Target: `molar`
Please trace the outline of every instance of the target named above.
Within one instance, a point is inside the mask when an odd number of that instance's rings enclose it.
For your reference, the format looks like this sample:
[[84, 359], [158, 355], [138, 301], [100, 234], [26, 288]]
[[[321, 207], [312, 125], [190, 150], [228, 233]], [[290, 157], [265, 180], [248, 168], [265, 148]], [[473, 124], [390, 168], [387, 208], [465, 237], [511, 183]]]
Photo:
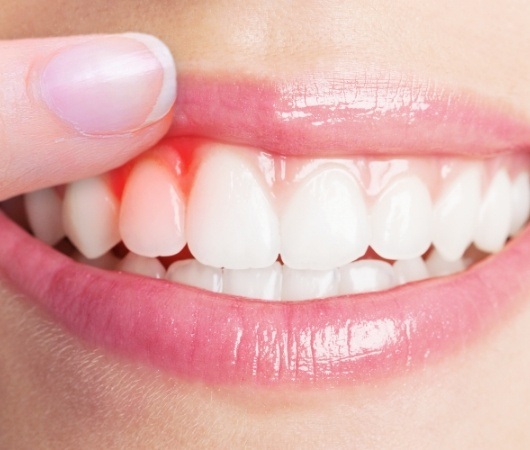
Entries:
[[44, 189], [28, 193], [24, 197], [24, 202], [27, 218], [32, 231], [37, 238], [51, 246], [57, 244], [65, 235], [62, 219], [62, 201], [54, 188], [46, 188]]

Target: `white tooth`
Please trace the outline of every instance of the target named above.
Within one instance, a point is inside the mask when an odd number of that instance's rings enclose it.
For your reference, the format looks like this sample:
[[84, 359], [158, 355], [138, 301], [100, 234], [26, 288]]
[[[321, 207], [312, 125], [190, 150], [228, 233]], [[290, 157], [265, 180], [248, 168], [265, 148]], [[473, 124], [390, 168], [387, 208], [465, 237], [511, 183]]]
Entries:
[[280, 264], [277, 262], [270, 267], [261, 269], [251, 269], [239, 270], [223, 269], [223, 293], [248, 297], [266, 300], [280, 300], [281, 294], [282, 268]]
[[461, 259], [450, 261], [445, 260], [442, 256], [437, 250], [433, 250], [428, 257], [426, 261], [426, 265], [430, 276], [432, 277], [445, 276], [464, 271], [466, 267], [463, 259]]
[[528, 219], [530, 214], [530, 178], [528, 173], [524, 172], [519, 174], [512, 184], [512, 217], [510, 231], [510, 235], [514, 235], [521, 229]]
[[369, 229], [368, 218], [364, 200], [353, 176], [341, 167], [332, 166], [324, 168], [301, 183], [285, 206], [281, 218], [281, 254], [283, 262], [290, 268], [324, 270], [343, 265], [362, 256], [366, 252], [369, 242]]
[[509, 177], [505, 170], [499, 170], [495, 175], [488, 188], [484, 196], [480, 209], [477, 227], [474, 241], [477, 248], [487, 252], [495, 252], [502, 249], [508, 236], [511, 220], [511, 185]]
[[446, 186], [436, 204], [434, 208], [433, 243], [445, 260], [456, 260], [462, 257], [466, 249], [472, 243], [480, 204], [481, 186], [481, 173], [478, 167], [466, 170]]
[[314, 270], [299, 270], [290, 268], [283, 265], [282, 290], [281, 300], [298, 300], [320, 298], [333, 296], [338, 294], [339, 273], [338, 269], [318, 271]]
[[230, 146], [218, 145], [212, 147], [199, 166], [189, 198], [186, 230], [189, 249], [198, 261], [206, 265], [234, 269], [261, 268], [270, 266], [276, 261], [279, 251], [279, 232], [278, 219], [272, 205], [270, 196], [262, 175], [240, 154], [233, 150]]
[[94, 177], [73, 182], [68, 185], [66, 189], [63, 204], [63, 225], [67, 236], [77, 248], [88, 258], [96, 258], [104, 254], [120, 241], [118, 226], [118, 203], [107, 183], [102, 177]]
[[155, 258], [150, 258], [136, 254], [130, 251], [119, 263], [117, 269], [123, 271], [131, 273], [138, 274], [158, 279], [165, 278], [166, 270], [160, 261]]
[[184, 247], [186, 242], [184, 232], [184, 211], [185, 207], [182, 193], [175, 176], [161, 163], [147, 158], [137, 163], [128, 178], [123, 195], [120, 213], [120, 233], [123, 241], [128, 249], [139, 255], [151, 257], [175, 255]]
[[410, 259], [421, 255], [430, 247], [432, 236], [432, 206], [429, 193], [424, 183], [418, 178], [414, 176], [407, 176], [394, 181], [379, 197], [372, 208], [372, 248], [381, 256], [387, 259]]
[[35, 236], [40, 240], [52, 246], [58, 243], [65, 235], [62, 220], [62, 201], [53, 187], [44, 189], [28, 193], [24, 197], [24, 201], [27, 218], [30, 226]]
[[173, 262], [168, 269], [166, 275], [166, 279], [176, 282], [208, 290], [214, 292], [222, 292], [222, 270], [218, 268], [206, 266], [193, 259], [192, 259]]
[[429, 274], [428, 270], [424, 261], [421, 257], [411, 259], [394, 261], [396, 262], [393, 265], [394, 272], [396, 279], [399, 284], [422, 280], [428, 278]]
[[93, 259], [89, 259], [79, 252], [77, 252], [71, 257], [77, 262], [102, 269], [109, 270], [115, 270], [118, 266], [120, 262], [120, 259], [110, 252], [108, 252], [97, 258]]
[[364, 259], [348, 264], [340, 268], [340, 277], [339, 294], [345, 294], [370, 292], [393, 288], [397, 283], [394, 272], [391, 265], [386, 262], [378, 260], [374, 260]]

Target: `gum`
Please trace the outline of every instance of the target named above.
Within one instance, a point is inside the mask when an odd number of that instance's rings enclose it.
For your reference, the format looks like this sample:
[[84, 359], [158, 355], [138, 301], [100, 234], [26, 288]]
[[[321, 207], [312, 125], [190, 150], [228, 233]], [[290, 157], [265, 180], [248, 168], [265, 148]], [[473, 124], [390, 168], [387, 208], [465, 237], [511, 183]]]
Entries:
[[482, 192], [485, 192], [495, 173], [502, 168], [506, 169], [512, 181], [522, 172], [530, 170], [530, 155], [522, 154], [509, 154], [481, 159], [462, 157], [438, 157], [430, 155], [423, 157], [338, 157], [306, 158], [290, 156], [289, 157], [268, 153], [252, 147], [231, 145], [198, 138], [170, 138], [123, 166], [108, 173], [108, 179], [117, 198], [121, 199], [123, 188], [131, 169], [138, 160], [146, 158], [153, 158], [166, 165], [176, 177], [186, 197], [192, 186], [195, 173], [206, 153], [217, 146], [227, 146], [251, 163], [263, 175], [263, 184], [269, 188], [280, 209], [282, 205], [299, 183], [315, 172], [323, 169], [327, 166], [342, 167], [354, 177], [363, 192], [367, 207], [371, 206], [379, 194], [394, 181], [401, 176], [412, 175], [419, 177], [428, 188], [433, 204], [437, 201], [444, 186], [469, 167], [479, 164], [482, 172]]

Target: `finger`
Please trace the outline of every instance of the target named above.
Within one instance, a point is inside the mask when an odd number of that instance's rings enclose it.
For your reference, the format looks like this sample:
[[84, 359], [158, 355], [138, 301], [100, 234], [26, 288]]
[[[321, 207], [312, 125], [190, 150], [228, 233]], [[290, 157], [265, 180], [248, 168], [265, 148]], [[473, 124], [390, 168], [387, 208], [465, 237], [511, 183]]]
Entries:
[[25, 192], [94, 175], [118, 166], [155, 143], [165, 134], [170, 124], [172, 107], [176, 94], [176, 76], [174, 63], [168, 48], [156, 38], [145, 34], [128, 33], [119, 35], [99, 35], [8, 41], [0, 41], [0, 200]]

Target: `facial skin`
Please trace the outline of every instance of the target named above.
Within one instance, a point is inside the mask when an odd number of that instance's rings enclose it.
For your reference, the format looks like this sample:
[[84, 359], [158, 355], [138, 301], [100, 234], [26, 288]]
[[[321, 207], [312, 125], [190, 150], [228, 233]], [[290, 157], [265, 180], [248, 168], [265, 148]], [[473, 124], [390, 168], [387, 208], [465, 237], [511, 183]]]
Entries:
[[[459, 352], [403, 377], [331, 389], [294, 389], [209, 386], [176, 378], [141, 365], [134, 365], [99, 349], [94, 349], [67, 333], [10, 286], [0, 285], [0, 448], [350, 448], [524, 449], [530, 447], [530, 350], [530, 301], [478, 342], [466, 343]], [[378, 1], [180, 1], [75, 1], [1, 0], [0, 40], [74, 34], [140, 31], [155, 34], [169, 45], [181, 70], [256, 74], [270, 76], [317, 70], [349, 71], [365, 67], [383, 68], [429, 77], [434, 82], [470, 90], [491, 100], [494, 105], [517, 114], [530, 122], [530, 3], [524, 0]]]

